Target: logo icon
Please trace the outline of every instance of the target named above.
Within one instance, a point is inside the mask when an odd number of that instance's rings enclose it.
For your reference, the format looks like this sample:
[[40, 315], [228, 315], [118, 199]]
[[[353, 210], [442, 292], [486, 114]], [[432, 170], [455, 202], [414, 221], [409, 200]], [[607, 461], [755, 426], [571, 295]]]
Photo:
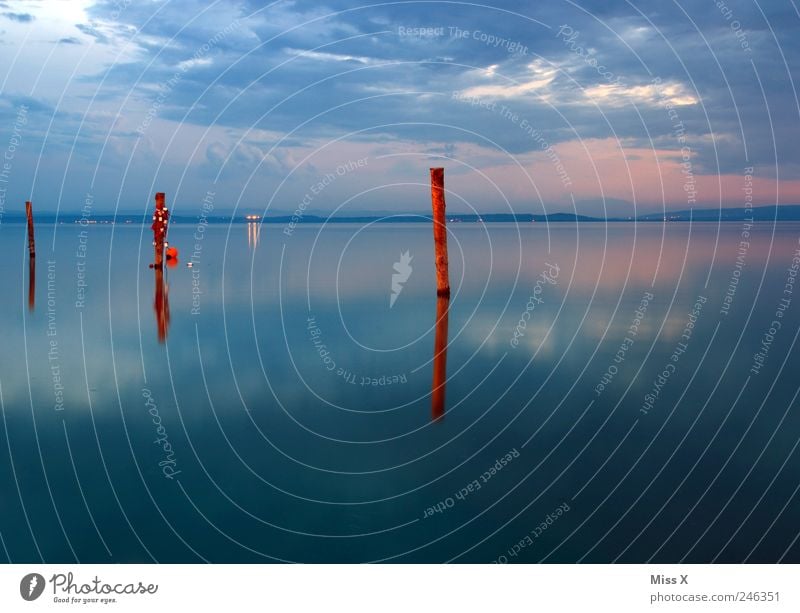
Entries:
[[27, 601], [33, 601], [40, 597], [45, 588], [45, 579], [41, 574], [35, 573], [30, 573], [23, 577], [20, 583], [20, 593], [22, 598]]
[[410, 263], [413, 258], [407, 251], [400, 255], [399, 261], [393, 264], [393, 268], [396, 272], [392, 275], [390, 304], [390, 308], [392, 308], [403, 289], [403, 284], [407, 282], [413, 270]]

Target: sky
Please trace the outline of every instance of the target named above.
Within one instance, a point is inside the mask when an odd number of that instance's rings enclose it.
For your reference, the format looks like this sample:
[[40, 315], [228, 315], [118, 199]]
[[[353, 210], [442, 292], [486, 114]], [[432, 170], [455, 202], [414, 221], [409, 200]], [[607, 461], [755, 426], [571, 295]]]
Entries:
[[22, 210], [27, 199], [40, 211], [141, 212], [152, 206], [154, 192], [163, 190], [174, 212], [193, 216], [211, 208], [219, 214], [404, 213], [430, 210], [429, 167], [444, 166], [449, 211], [632, 215], [667, 210], [800, 203], [800, 105], [795, 81], [800, 65], [800, 12], [795, 0], [708, 0], [439, 2], [188, 0], [0, 0], [0, 148], [4, 151], [0, 182], [0, 216]]

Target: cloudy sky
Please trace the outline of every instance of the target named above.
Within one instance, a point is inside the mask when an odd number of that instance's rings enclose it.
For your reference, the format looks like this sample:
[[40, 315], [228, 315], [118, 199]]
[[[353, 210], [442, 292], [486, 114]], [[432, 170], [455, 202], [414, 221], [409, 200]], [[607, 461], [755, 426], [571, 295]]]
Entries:
[[800, 13], [794, 0], [712, 0], [562, 1], [410, 2], [199, 0], [0, 0], [1, 148], [5, 153], [0, 193], [6, 213], [31, 198], [39, 210], [77, 211], [89, 197], [95, 212], [140, 211], [151, 204], [154, 191], [165, 191], [175, 211], [195, 215], [210, 191], [217, 212], [266, 213], [292, 211], [301, 205], [314, 212], [421, 212], [429, 206], [428, 167], [445, 166], [450, 211], [615, 213], [743, 205], [750, 167], [755, 204], [800, 204], [800, 106], [794, 80], [799, 67]]

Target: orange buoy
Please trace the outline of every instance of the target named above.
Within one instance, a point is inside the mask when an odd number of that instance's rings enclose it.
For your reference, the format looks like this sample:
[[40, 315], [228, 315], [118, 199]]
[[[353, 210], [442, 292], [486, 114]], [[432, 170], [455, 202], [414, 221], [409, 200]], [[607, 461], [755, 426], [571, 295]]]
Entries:
[[167, 248], [166, 253], [168, 259], [173, 259], [177, 260], [178, 256], [178, 252], [177, 248], [171, 246]]

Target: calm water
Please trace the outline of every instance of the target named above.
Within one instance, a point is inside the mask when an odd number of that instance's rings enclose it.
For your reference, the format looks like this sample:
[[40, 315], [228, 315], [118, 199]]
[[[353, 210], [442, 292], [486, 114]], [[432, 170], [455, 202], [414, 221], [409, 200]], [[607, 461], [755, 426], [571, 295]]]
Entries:
[[[305, 226], [288, 236], [281, 225], [209, 226], [195, 239], [196, 227], [175, 225], [169, 233], [182, 261], [159, 278], [153, 270], [149, 229], [124, 226], [39, 226], [32, 309], [24, 226], [4, 223], [0, 228], [2, 426], [0, 430], [0, 557], [17, 562], [233, 562], [298, 561], [618, 562], [800, 561], [798, 483], [800, 352], [793, 351], [800, 328], [800, 299], [787, 282], [800, 235], [800, 225], [758, 225], [743, 248], [740, 224], [450, 225], [452, 299], [436, 304], [431, 230], [427, 225]], [[393, 273], [400, 289], [391, 308]]]

